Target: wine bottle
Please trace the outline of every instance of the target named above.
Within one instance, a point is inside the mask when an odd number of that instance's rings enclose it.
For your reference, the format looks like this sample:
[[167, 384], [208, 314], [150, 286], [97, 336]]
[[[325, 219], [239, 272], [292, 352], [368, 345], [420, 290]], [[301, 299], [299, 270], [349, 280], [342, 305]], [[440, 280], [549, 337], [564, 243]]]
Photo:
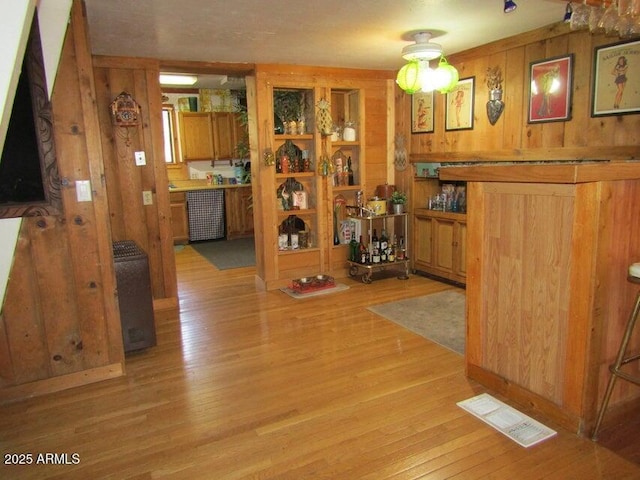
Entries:
[[352, 160], [350, 156], [349, 156], [347, 160], [348, 185], [350, 186], [355, 185], [354, 173], [352, 169]]
[[351, 239], [349, 245], [349, 260], [353, 262], [358, 262], [359, 260], [359, 244], [357, 240], [355, 238], [355, 233], [353, 229], [351, 231]]
[[364, 244], [362, 235], [360, 235], [359, 247], [359, 261], [361, 264], [365, 264], [369, 263], [369, 252], [366, 245]]
[[388, 260], [388, 238], [385, 229], [381, 229], [380, 244], [380, 250], [381, 262], [387, 262]]
[[380, 243], [377, 234], [376, 229], [373, 229], [372, 242], [371, 256], [371, 260], [373, 264], [378, 264], [381, 262], [380, 251]]

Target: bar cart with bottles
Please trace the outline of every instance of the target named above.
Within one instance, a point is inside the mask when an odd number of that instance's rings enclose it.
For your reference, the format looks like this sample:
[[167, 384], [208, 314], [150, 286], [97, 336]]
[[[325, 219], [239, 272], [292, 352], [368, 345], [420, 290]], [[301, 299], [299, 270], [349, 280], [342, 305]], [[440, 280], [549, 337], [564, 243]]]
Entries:
[[[363, 283], [368, 284], [373, 282], [373, 273], [381, 271], [398, 271], [398, 279], [405, 280], [409, 278], [409, 260], [407, 253], [408, 230], [406, 213], [393, 213], [376, 215], [364, 208], [358, 208], [355, 215], [351, 214], [350, 218], [356, 226], [354, 234], [355, 238], [367, 239], [367, 250], [371, 255], [356, 258], [351, 253], [347, 261], [349, 265], [349, 276], [354, 277], [360, 276]], [[387, 252], [382, 254], [379, 262], [372, 259], [375, 253], [374, 244], [375, 232], [384, 232], [388, 242]], [[390, 257], [389, 252], [392, 252]]]

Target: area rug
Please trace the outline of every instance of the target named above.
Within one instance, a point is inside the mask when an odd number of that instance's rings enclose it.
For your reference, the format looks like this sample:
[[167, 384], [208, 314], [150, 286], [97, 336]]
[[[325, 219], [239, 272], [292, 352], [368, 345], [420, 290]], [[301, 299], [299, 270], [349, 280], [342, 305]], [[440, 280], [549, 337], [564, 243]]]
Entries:
[[369, 310], [407, 329], [459, 354], [464, 356], [465, 344], [465, 295], [463, 290], [456, 289], [437, 293], [368, 307]]
[[530, 447], [556, 435], [556, 431], [549, 428], [539, 422], [488, 394], [484, 393], [457, 403], [458, 406], [473, 415], [517, 443], [526, 448]]
[[254, 237], [231, 240], [217, 240], [193, 243], [189, 244], [192, 248], [220, 270], [224, 270], [244, 267], [255, 266], [256, 262], [255, 253], [255, 246]]
[[300, 293], [288, 287], [282, 288], [280, 290], [285, 293], [292, 297], [297, 299], [308, 298], [317, 296], [326, 295], [342, 291], [349, 289], [348, 285], [338, 283], [334, 287], [330, 288], [326, 288], [305, 293]]

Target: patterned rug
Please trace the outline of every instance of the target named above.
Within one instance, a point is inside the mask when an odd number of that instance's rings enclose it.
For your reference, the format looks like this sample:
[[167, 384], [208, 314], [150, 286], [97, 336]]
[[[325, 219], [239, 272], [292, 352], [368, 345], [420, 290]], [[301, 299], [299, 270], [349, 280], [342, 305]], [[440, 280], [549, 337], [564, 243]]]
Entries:
[[419, 297], [371, 306], [369, 310], [425, 338], [464, 356], [465, 344], [465, 294], [463, 289], [454, 289]]

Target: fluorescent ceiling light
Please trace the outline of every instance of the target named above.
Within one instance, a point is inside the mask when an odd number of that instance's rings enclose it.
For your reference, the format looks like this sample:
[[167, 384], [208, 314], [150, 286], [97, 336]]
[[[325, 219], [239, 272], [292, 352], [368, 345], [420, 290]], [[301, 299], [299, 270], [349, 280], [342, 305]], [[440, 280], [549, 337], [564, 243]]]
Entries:
[[160, 83], [164, 85], [191, 85], [195, 84], [198, 78], [194, 75], [187, 75], [165, 74], [160, 74]]

